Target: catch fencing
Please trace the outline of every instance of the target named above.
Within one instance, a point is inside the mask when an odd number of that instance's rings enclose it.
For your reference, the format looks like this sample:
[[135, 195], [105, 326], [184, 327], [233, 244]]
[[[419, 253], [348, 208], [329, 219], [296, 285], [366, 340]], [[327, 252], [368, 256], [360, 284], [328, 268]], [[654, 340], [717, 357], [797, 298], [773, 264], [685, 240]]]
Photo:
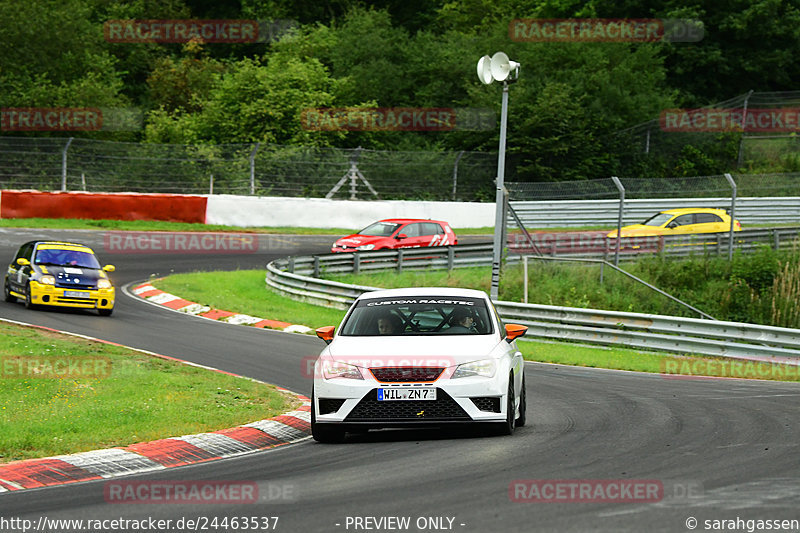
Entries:
[[474, 152], [413, 152], [278, 145], [255, 143], [209, 145], [180, 145], [116, 142], [77, 138], [6, 137], [0, 137], [0, 189], [33, 189], [45, 191], [132, 192], [199, 194], [226, 194], [295, 197], [322, 197], [356, 199], [401, 199], [455, 201], [483, 201], [494, 197], [493, 181], [496, 173], [496, 154]]

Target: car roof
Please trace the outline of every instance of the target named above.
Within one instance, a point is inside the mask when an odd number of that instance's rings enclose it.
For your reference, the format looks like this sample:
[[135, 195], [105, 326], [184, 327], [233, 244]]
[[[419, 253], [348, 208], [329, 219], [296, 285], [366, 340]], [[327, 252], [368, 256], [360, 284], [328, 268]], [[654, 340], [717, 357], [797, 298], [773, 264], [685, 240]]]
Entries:
[[377, 222], [384, 222], [405, 224], [409, 223], [422, 222], [431, 222], [438, 223], [447, 224], [446, 222], [437, 220], [427, 219], [421, 219], [399, 218], [393, 219], [384, 219]]
[[408, 287], [410, 288], [385, 289], [372, 291], [362, 294], [358, 300], [392, 297], [427, 296], [456, 297], [487, 298], [486, 293], [480, 290], [473, 289], [446, 287]]
[[40, 245], [44, 245], [56, 247], [63, 247], [82, 248], [90, 251], [94, 253], [93, 249], [89, 246], [81, 243], [64, 241], [38, 240], [30, 241], [25, 243], [20, 247], [23, 247], [32, 244], [38, 248]]
[[712, 208], [675, 208], [661, 211], [659, 212], [674, 215], [692, 213], [706, 213], [723, 214], [727, 214], [724, 209]]

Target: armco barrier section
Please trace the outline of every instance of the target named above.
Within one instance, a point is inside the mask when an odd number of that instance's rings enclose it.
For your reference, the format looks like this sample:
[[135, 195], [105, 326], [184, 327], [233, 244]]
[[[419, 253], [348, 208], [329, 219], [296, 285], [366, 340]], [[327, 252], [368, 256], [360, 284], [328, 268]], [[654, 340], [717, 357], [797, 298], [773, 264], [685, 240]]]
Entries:
[[[761, 361], [796, 363], [800, 357], [800, 330], [742, 323], [689, 318], [497, 301], [495, 305], [504, 321], [527, 325], [532, 337], [559, 340], [573, 340], [591, 343]], [[356, 259], [352, 254], [332, 254], [323, 256], [282, 258], [267, 264], [266, 285], [294, 299], [345, 310], [361, 294], [378, 288], [346, 284], [317, 278], [320, 272], [353, 272], [353, 265], [358, 264], [357, 271], [397, 269], [397, 251], [364, 253]], [[418, 268], [447, 268], [447, 264], [458, 265], [458, 250], [444, 250], [434, 256], [431, 249], [406, 250], [401, 256], [406, 269], [412, 261], [408, 254], [420, 261]], [[491, 264], [490, 255], [484, 257], [484, 264]], [[469, 261], [478, 262], [477, 254]], [[389, 260], [394, 255], [394, 264]]]
[[[534, 228], [596, 226], [616, 228], [619, 209], [619, 200], [593, 199], [595, 200], [533, 201], [511, 201], [510, 203], [526, 227]], [[735, 218], [745, 226], [749, 224], [797, 224], [800, 219], [800, 197], [742, 197], [736, 199]], [[691, 207], [729, 209], [731, 205], [731, 197], [715, 198], [626, 199], [624, 204], [623, 225], [640, 223], [660, 211], [670, 209]]]
[[200, 223], [205, 223], [207, 197], [201, 196], [161, 194], [104, 193], [93, 194], [74, 192], [49, 192], [4, 190], [0, 196], [0, 218], [48, 218], [132, 220], [146, 220]]

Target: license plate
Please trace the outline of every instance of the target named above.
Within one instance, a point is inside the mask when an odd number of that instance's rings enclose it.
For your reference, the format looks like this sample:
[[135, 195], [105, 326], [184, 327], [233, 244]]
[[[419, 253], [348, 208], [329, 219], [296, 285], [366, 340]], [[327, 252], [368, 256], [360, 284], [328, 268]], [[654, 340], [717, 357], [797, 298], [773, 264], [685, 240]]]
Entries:
[[378, 389], [378, 401], [412, 400], [425, 400], [432, 401], [436, 400], [436, 389], [430, 388], [388, 388], [386, 389]]
[[75, 291], [64, 291], [64, 295], [65, 297], [76, 298], [90, 298], [90, 295], [91, 296], [89, 292]]

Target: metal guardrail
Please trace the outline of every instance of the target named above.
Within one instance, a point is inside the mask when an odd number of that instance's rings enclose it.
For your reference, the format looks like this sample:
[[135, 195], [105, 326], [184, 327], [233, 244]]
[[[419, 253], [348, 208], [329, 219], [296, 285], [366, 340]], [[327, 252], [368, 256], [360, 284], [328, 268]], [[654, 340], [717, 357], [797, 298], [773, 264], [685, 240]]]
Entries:
[[[531, 228], [596, 226], [616, 227], [619, 204], [619, 200], [596, 199], [598, 200], [574, 200], [514, 201], [510, 202], [526, 227]], [[741, 197], [736, 199], [736, 219], [741, 221], [744, 226], [748, 224], [796, 224], [800, 218], [800, 197]], [[625, 225], [638, 223], [663, 210], [689, 206], [728, 209], [731, 203], [731, 197], [713, 198], [625, 199], [623, 221]]]
[[[503, 320], [526, 325], [533, 337], [562, 340], [566, 339], [592, 343], [743, 359], [782, 362], [800, 360], [800, 330], [742, 323], [678, 317], [497, 301], [495, 305]], [[491, 264], [491, 254], [479, 256], [488, 245], [472, 245], [462, 254], [459, 246], [437, 250], [430, 248], [396, 251], [337, 254], [283, 258], [267, 264], [266, 284], [291, 298], [345, 310], [361, 294], [379, 288], [340, 283], [316, 278], [322, 272], [353, 272], [353, 264], [359, 271], [407, 268], [445, 268], [476, 264]]]

